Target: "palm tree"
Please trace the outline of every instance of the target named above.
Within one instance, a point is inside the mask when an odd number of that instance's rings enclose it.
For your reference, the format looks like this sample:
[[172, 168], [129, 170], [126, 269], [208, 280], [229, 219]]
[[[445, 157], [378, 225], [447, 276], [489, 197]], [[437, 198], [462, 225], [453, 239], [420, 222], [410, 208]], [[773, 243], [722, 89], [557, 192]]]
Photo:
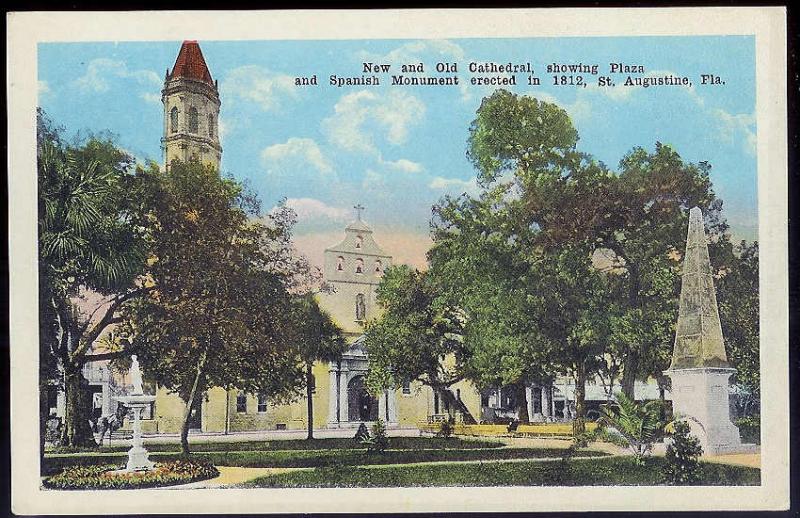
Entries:
[[[136, 197], [136, 176], [128, 172], [132, 160], [110, 142], [92, 139], [82, 146], [67, 148], [50, 132], [40, 130], [38, 147], [40, 322], [41, 351], [55, 360], [61, 369], [66, 397], [66, 412], [61, 444], [77, 446], [93, 446], [94, 442], [88, 423], [87, 383], [81, 373], [83, 365], [89, 360], [110, 359], [112, 355], [90, 355], [92, 345], [105, 329], [118, 321], [118, 310], [122, 304], [143, 291], [133, 285], [144, 264], [145, 249], [141, 226], [137, 221], [136, 211], [141, 200]], [[106, 296], [105, 304], [91, 315], [81, 314], [75, 297], [86, 288]], [[52, 377], [53, 370], [41, 373], [42, 377]]]
[[616, 405], [602, 405], [600, 422], [604, 425], [615, 430], [631, 451], [637, 464], [642, 464], [644, 457], [651, 455], [653, 444], [665, 436], [667, 423], [662, 417], [662, 401], [656, 400], [638, 403], [621, 392], [615, 395]]

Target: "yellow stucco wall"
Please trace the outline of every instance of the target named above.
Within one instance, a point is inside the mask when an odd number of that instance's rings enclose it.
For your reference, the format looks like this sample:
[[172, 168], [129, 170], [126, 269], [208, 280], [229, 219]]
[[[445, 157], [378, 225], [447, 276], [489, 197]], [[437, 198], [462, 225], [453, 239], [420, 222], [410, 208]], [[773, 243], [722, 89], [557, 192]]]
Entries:
[[[266, 412], [258, 412], [258, 396], [247, 394], [246, 412], [237, 412], [237, 389], [228, 391], [217, 387], [208, 390], [202, 402], [202, 432], [229, 432], [275, 430], [280, 426], [289, 429], [306, 429], [307, 409], [305, 396], [291, 403], [278, 403], [268, 402]], [[410, 387], [410, 394], [404, 394], [402, 388], [395, 389], [395, 396], [398, 424], [403, 427], [415, 427], [427, 422], [428, 416], [434, 413], [432, 388], [413, 381]], [[156, 394], [154, 419], [141, 422], [144, 433], [180, 433], [185, 404], [177, 395], [160, 388]], [[313, 395], [314, 418], [314, 429], [324, 428], [328, 423], [329, 401], [331, 393], [328, 363], [317, 362], [313, 369], [316, 382], [316, 389]], [[451, 387], [453, 394], [459, 394], [461, 399], [475, 418], [480, 420], [480, 393], [468, 382], [459, 382]], [[445, 413], [444, 407], [440, 405], [440, 413]]]
[[[305, 429], [307, 421], [307, 408], [305, 396], [289, 404], [277, 404], [269, 401], [265, 412], [258, 412], [258, 396], [247, 394], [246, 412], [237, 412], [237, 390], [227, 391], [218, 387], [208, 390], [202, 403], [202, 432], [209, 432], [275, 430], [282, 424], [288, 429]], [[177, 395], [159, 387], [156, 395], [154, 420], [142, 421], [142, 430], [146, 433], [180, 433], [185, 404]], [[318, 361], [312, 369], [316, 380], [316, 389], [313, 395], [314, 428], [322, 428], [327, 424], [330, 389], [328, 365]]]

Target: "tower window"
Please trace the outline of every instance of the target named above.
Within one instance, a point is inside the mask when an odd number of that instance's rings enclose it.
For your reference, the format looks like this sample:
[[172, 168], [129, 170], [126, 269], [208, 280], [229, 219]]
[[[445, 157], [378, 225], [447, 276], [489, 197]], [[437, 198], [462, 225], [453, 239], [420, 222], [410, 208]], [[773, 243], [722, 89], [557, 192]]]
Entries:
[[382, 264], [380, 260], [376, 260], [375, 263], [375, 267], [374, 269], [375, 273], [381, 273], [382, 271]]
[[189, 132], [194, 133], [198, 133], [199, 125], [198, 113], [196, 108], [192, 107], [189, 111]]
[[363, 236], [359, 235], [358, 235], [356, 239], [355, 248], [359, 249], [362, 248], [363, 240]]
[[240, 390], [237, 395], [236, 402], [236, 409], [237, 413], [246, 413], [247, 409], [247, 401], [246, 394]]
[[363, 274], [363, 259], [359, 258], [357, 259], [356, 260], [356, 264], [355, 273], [359, 274]]
[[257, 410], [259, 413], [263, 413], [267, 412], [267, 396], [264, 394], [259, 394], [258, 397]]
[[359, 293], [356, 297], [356, 306], [355, 308], [356, 320], [361, 321], [365, 319], [366, 308], [365, 307], [365, 299], [363, 294]]
[[208, 133], [209, 137], [214, 137], [214, 133], [215, 129], [214, 124], [215, 123], [213, 114], [209, 114], [208, 117]]
[[178, 111], [177, 107], [173, 107], [170, 112], [170, 128], [172, 133], [176, 133], [178, 130]]
[[337, 263], [336, 270], [339, 271], [343, 271], [344, 258], [341, 256], [340, 255], [337, 259]]

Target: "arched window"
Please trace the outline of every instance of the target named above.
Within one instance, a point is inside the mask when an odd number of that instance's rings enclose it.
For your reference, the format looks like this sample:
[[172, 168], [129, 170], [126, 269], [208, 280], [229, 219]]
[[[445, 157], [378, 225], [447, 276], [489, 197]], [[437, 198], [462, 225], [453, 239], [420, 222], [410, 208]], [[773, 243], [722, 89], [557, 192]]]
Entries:
[[177, 107], [173, 107], [170, 112], [170, 128], [172, 133], [176, 133], [178, 130], [178, 111]]
[[359, 235], [356, 238], [355, 248], [359, 249], [362, 248], [363, 240], [363, 236]]
[[355, 273], [358, 274], [363, 274], [363, 259], [359, 258], [357, 259], [356, 260], [356, 264]]
[[381, 273], [382, 271], [382, 264], [380, 260], [376, 260], [375, 263], [374, 269], [375, 273]]
[[337, 263], [336, 270], [339, 271], [343, 271], [344, 259], [342, 256], [338, 256], [340, 257], [337, 257]]
[[237, 395], [236, 402], [236, 409], [238, 413], [246, 413], [247, 409], [247, 400], [246, 395], [243, 391], [239, 391]]
[[366, 314], [364, 294], [359, 293], [356, 297], [356, 308], [355, 306], [356, 320], [360, 321], [365, 319], [365, 312]]
[[268, 400], [267, 395], [262, 393], [258, 395], [257, 410], [259, 413], [263, 413], [267, 412]]
[[214, 133], [215, 129], [214, 124], [215, 123], [213, 114], [209, 114], [208, 117], [208, 133], [209, 137], [214, 137]]
[[189, 122], [188, 120], [189, 127], [189, 132], [194, 133], [198, 133], [199, 126], [198, 113], [196, 108], [192, 107], [189, 111]]

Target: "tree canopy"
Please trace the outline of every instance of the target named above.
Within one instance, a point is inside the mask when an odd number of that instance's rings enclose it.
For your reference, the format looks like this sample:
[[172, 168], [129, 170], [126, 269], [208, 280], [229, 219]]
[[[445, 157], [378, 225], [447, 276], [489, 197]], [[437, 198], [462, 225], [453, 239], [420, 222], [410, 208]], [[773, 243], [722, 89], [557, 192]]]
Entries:
[[[37, 120], [38, 207], [40, 340], [43, 360], [40, 364], [50, 371], [40, 373], [42, 378], [51, 379], [62, 369], [67, 405], [62, 441], [64, 445], [89, 446], [94, 444], [87, 422], [89, 403], [85, 395], [86, 381], [80, 373], [83, 364], [100, 357], [92, 354], [92, 344], [113, 324], [119, 322], [118, 312], [122, 305], [144, 292], [137, 280], [145, 268], [147, 230], [142, 224], [141, 194], [144, 182], [133, 166], [133, 160], [108, 138], [94, 137], [68, 145], [61, 136], [61, 131], [39, 110]], [[83, 297], [88, 291], [100, 296], [100, 303], [89, 303]]]
[[165, 172], [151, 168], [148, 199], [151, 233], [148, 279], [153, 286], [149, 296], [129, 306], [126, 333], [138, 354], [144, 371], [161, 386], [177, 393], [186, 403], [182, 436], [183, 450], [188, 451], [187, 433], [190, 410], [195, 400], [211, 387], [237, 388], [250, 393], [266, 394], [276, 399], [289, 398], [303, 377], [288, 343], [292, 305], [288, 288], [294, 281], [291, 272], [285, 269], [286, 222], [292, 220], [277, 213], [260, 220], [258, 203], [236, 181], [221, 177], [215, 169], [196, 162], [176, 162]]

